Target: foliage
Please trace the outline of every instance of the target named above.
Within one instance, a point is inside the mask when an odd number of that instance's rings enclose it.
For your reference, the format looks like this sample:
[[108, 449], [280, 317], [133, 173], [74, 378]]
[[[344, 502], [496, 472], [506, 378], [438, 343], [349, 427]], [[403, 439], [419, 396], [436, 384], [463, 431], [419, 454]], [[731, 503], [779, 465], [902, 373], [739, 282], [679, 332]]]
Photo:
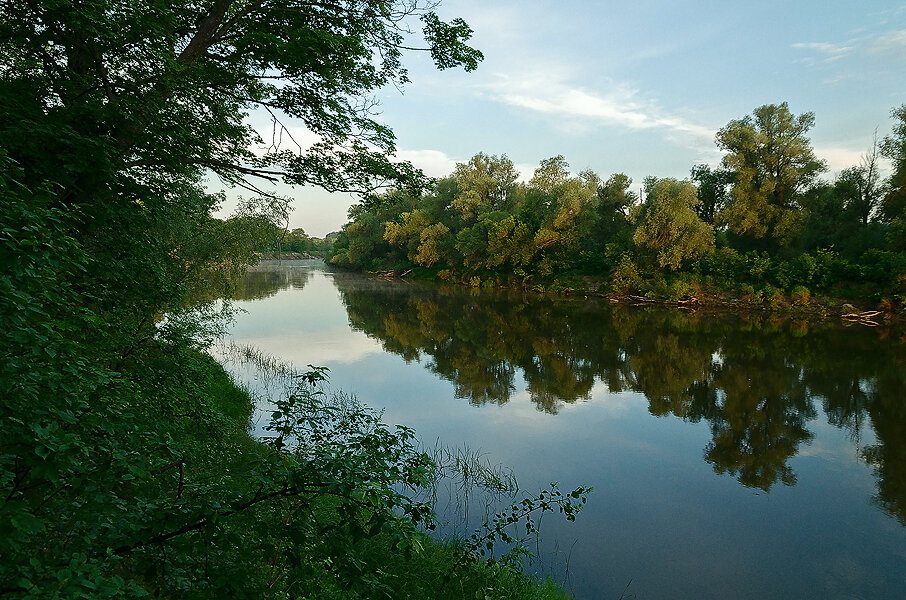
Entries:
[[698, 164], [691, 167], [691, 180], [697, 184], [697, 193], [699, 202], [695, 208], [700, 218], [705, 222], [714, 225], [717, 216], [729, 201], [729, 187], [733, 182], [734, 174], [730, 171], [723, 168], [711, 169], [707, 164]]
[[[874, 277], [864, 286], [862, 270], [879, 269], [867, 259], [886, 247], [898, 252], [901, 218], [885, 224], [878, 217], [879, 190], [884, 189], [877, 172], [877, 150], [869, 150], [858, 166], [842, 172], [833, 184], [812, 182], [819, 169], [804, 134], [812, 120], [808, 114], [794, 119], [783, 105], [755, 110], [765, 123], [748, 118], [726, 130], [762, 138], [762, 143], [797, 151], [806, 164], [801, 171], [781, 171], [779, 179], [756, 164], [747, 168], [764, 180], [762, 201], [787, 197], [774, 226], [753, 211], [750, 216], [779, 237], [759, 240], [755, 235], [740, 236], [726, 230], [720, 218], [743, 209], [736, 195], [746, 184], [734, 170], [697, 165], [692, 171], [694, 182], [646, 177], [647, 200], [640, 204], [627, 175], [615, 174], [603, 181], [590, 170], [572, 177], [562, 155], [544, 160], [528, 183], [519, 183], [508, 159], [478, 154], [422, 196], [395, 189], [352, 209], [351, 216], [331, 261], [334, 265], [373, 269], [431, 268], [425, 274], [473, 286], [506, 285], [560, 289], [582, 286], [581, 275], [604, 276], [618, 295], [643, 291], [653, 299], [676, 299], [688, 294], [648, 268], [693, 276], [685, 283], [734, 290], [747, 283], [762, 291], [766, 284], [787, 292], [800, 285], [816, 293], [837, 292], [870, 298], [898, 296], [899, 261], [885, 262], [888, 275]], [[764, 164], [787, 160], [781, 155], [763, 156]]]
[[714, 249], [714, 235], [712, 227], [700, 219], [694, 209], [700, 202], [695, 188], [691, 183], [678, 181], [674, 179], [662, 179], [657, 181], [647, 190], [648, 196], [646, 200], [637, 210], [634, 216], [638, 224], [632, 239], [639, 247], [651, 249], [655, 252], [658, 266], [678, 270], [684, 261], [701, 256]]
[[882, 214], [885, 220], [890, 221], [906, 218], [906, 175], [906, 104], [891, 110], [891, 116], [895, 119], [892, 134], [883, 138], [880, 148], [881, 154], [892, 161], [894, 170], [882, 203]]
[[752, 115], [732, 121], [718, 132], [716, 137], [718, 146], [729, 153], [723, 159], [723, 166], [734, 174], [732, 200], [719, 216], [735, 234], [766, 242], [768, 248], [776, 250], [796, 229], [799, 194], [813, 182], [818, 174], [826, 169], [825, 164], [816, 158], [806, 134], [814, 124], [814, 113], [805, 113], [796, 117], [790, 112], [787, 103], [764, 105], [754, 110]]
[[[324, 407], [297, 426], [326, 437], [324, 446], [299, 448], [297, 434], [278, 427], [271, 448], [253, 442], [245, 431], [252, 404], [204, 352], [224, 306], [216, 300], [265, 241], [279, 250], [288, 237], [285, 202], [257, 185], [278, 180], [369, 193], [390, 182], [416, 191], [426, 180], [407, 163], [395, 164], [393, 132], [375, 120], [368, 95], [386, 84], [405, 84], [402, 53], [412, 45], [413, 20], [420, 20], [424, 48], [439, 68], [474, 68], [482, 55], [465, 44], [472, 32], [459, 18], [446, 24], [420, 2], [365, 3], [345, 0], [327, 4], [283, 0], [168, 3], [122, 0], [82, 3], [38, 0], [0, 3], [0, 314], [4, 323], [0, 337], [0, 555], [0, 593], [5, 597], [245, 597], [371, 593], [383, 589], [378, 567], [357, 560], [360, 535], [389, 535], [394, 545], [417, 547], [414, 525], [430, 519], [425, 507], [405, 500], [398, 486], [420, 483], [428, 467], [405, 429], [391, 430], [360, 410], [338, 413]], [[204, 189], [209, 174], [254, 193], [235, 218], [221, 223], [209, 215], [223, 198]], [[274, 118], [270, 145], [243, 121], [250, 110], [263, 110]], [[319, 141], [305, 148], [295, 143], [282, 118], [298, 119]], [[305, 387], [284, 410], [314, 409], [315, 392]], [[347, 260], [358, 263], [376, 247], [346, 244]]]
[[455, 168], [452, 177], [456, 182], [458, 193], [450, 205], [465, 222], [474, 221], [480, 213], [496, 210], [506, 210], [511, 208], [517, 187], [516, 182], [518, 174], [513, 163], [504, 155], [500, 157], [479, 153], [465, 163], [458, 163]]

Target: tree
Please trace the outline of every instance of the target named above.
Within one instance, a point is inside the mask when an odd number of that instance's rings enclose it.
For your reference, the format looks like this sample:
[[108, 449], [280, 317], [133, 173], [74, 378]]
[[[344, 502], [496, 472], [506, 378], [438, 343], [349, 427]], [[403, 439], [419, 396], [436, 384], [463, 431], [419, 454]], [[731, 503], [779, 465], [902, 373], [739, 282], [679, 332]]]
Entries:
[[714, 232], [712, 227], [701, 220], [694, 210], [699, 202], [695, 187], [689, 182], [669, 178], [649, 180], [646, 183], [647, 199], [637, 210], [635, 217], [638, 226], [633, 236], [633, 240], [639, 247], [651, 249], [655, 252], [657, 263], [661, 268], [679, 269], [685, 260], [703, 255], [714, 249]]
[[428, 217], [422, 210], [417, 209], [411, 212], [403, 213], [400, 217], [399, 222], [388, 222], [385, 227], [384, 238], [390, 244], [405, 250], [407, 259], [413, 263], [428, 267], [433, 265], [445, 257], [453, 243], [449, 228], [441, 223], [431, 223]]
[[[377, 532], [402, 515], [394, 489], [400, 466], [421, 481], [425, 457], [411, 450], [409, 431], [387, 437], [374, 419], [348, 424], [342, 443], [322, 444], [317, 456], [266, 451], [246, 436], [251, 401], [227, 397], [239, 391], [203, 350], [217, 329], [210, 302], [186, 310], [197, 286], [214, 272], [237, 271], [249, 257], [246, 246], [229, 240], [235, 222], [219, 223], [209, 213], [223, 198], [204, 189], [208, 174], [274, 200], [261, 186], [279, 180], [368, 193], [390, 183], [417, 189], [425, 180], [410, 164], [393, 164], [394, 137], [389, 128], [375, 121], [370, 94], [385, 85], [406, 83], [402, 52], [421, 44], [411, 40], [412, 19], [420, 19], [424, 47], [439, 68], [474, 68], [482, 55], [465, 44], [472, 31], [459, 19], [446, 23], [419, 1], [196, 0], [174, 3], [161, 0], [0, 0], [0, 315], [4, 324], [0, 343], [0, 596], [7, 597], [251, 597], [268, 588], [265, 554], [294, 571], [270, 592], [285, 597], [307, 596], [314, 564], [351, 564], [346, 552], [317, 541], [347, 543], [364, 527]], [[338, 496], [355, 497], [330, 532], [311, 520], [325, 488]], [[268, 142], [243, 122], [251, 109], [270, 114], [274, 128]], [[307, 148], [295, 143], [284, 119], [296, 119], [319, 140]], [[389, 462], [366, 462], [359, 448], [377, 449]], [[299, 441], [313, 438], [298, 430], [284, 436]], [[337, 412], [307, 411], [319, 420]], [[410, 525], [428, 514], [421, 506]], [[411, 471], [398, 459], [414, 458]]]
[[289, 230], [289, 216], [292, 209], [291, 198], [276, 196], [259, 196], [254, 198], [246, 199], [240, 198], [238, 205], [232, 216], [233, 219], [242, 220], [249, 224], [248, 233], [263, 246], [257, 250], [281, 252]]
[[496, 210], [511, 210], [518, 174], [512, 161], [505, 155], [499, 157], [482, 153], [478, 153], [465, 163], [457, 163], [452, 176], [456, 181], [459, 193], [451, 204], [466, 221], [474, 220], [480, 212]]
[[714, 226], [716, 217], [726, 204], [729, 198], [729, 187], [733, 182], [733, 174], [724, 168], [712, 169], [707, 164], [699, 164], [692, 167], [691, 172], [691, 180], [697, 184], [699, 204], [695, 209], [701, 219]]
[[898, 218], [906, 222], [906, 104], [892, 110], [891, 115], [895, 120], [892, 133], [884, 137], [880, 146], [880, 154], [892, 161], [894, 170], [889, 181], [889, 187], [882, 203], [882, 216], [888, 223]]
[[845, 186], [847, 192], [845, 204], [846, 211], [855, 216], [863, 227], [867, 226], [877, 210], [884, 191], [882, 185], [879, 160], [880, 160], [880, 150], [877, 138], [877, 132], [875, 132], [871, 148], [861, 156], [860, 165], [843, 170], [837, 178], [838, 185]]
[[542, 160], [538, 168], [535, 169], [533, 176], [529, 182], [530, 187], [549, 193], [553, 191], [556, 186], [565, 182], [569, 177], [569, 165], [562, 155], [557, 156]]
[[638, 195], [629, 189], [632, 182], [631, 178], [621, 172], [612, 175], [598, 187], [597, 193], [594, 222], [589, 238], [591, 245], [589, 249], [599, 257], [604, 256], [602, 249], [606, 245], [623, 250], [629, 249], [632, 244], [631, 239], [632, 231], [629, 216], [633, 207], [638, 203]]
[[[294, 0], [183, 2], [116, 0], [76, 4], [57, 0], [1, 0], [0, 11], [0, 53], [5, 62], [0, 74], [0, 144], [23, 169], [24, 185], [52, 182], [58, 202], [76, 205], [85, 217], [77, 235], [95, 260], [84, 287], [113, 294], [95, 299], [102, 307], [134, 303], [137, 321], [124, 323], [123, 330], [135, 330], [146, 315], [161, 311], [172, 298], [147, 297], [147, 290], [173, 289], [174, 277], [160, 265], [194, 261], [192, 256], [171, 256], [174, 247], [191, 248], [177, 233], [191, 239], [193, 227], [220, 199], [204, 193], [202, 176], [211, 172], [222, 181], [268, 195], [260, 186], [281, 180], [291, 184], [315, 184], [327, 189], [371, 193], [385, 185], [422, 186], [425, 180], [408, 163], [393, 164], [394, 138], [391, 130], [375, 120], [371, 93], [388, 84], [403, 85], [409, 80], [401, 58], [408, 49], [428, 51], [438, 68], [475, 68], [482, 55], [464, 43], [472, 32], [460, 18], [444, 24], [427, 4], [414, 0], [374, 3], [349, 0], [328, 3]], [[243, 122], [250, 110], [263, 111], [272, 117], [273, 131], [268, 141]], [[320, 140], [307, 147], [297, 143], [285, 125], [296, 120]], [[422, 47], [410, 35], [415, 18], [421, 21]], [[118, 276], [125, 272], [159, 278], [139, 282]], [[153, 246], [169, 237], [163, 247], [142, 247], [135, 239]], [[100, 266], [110, 260], [116, 267]]]
[[772, 250], [776, 250], [785, 238], [794, 232], [798, 215], [800, 193], [814, 182], [818, 174], [826, 170], [826, 163], [816, 158], [806, 134], [814, 124], [814, 114], [809, 112], [794, 117], [785, 102], [779, 105], [764, 105], [754, 110], [752, 115], [729, 123], [716, 134], [717, 147], [728, 152], [721, 164], [734, 175], [731, 203], [719, 214], [720, 220], [728, 224], [731, 232]]

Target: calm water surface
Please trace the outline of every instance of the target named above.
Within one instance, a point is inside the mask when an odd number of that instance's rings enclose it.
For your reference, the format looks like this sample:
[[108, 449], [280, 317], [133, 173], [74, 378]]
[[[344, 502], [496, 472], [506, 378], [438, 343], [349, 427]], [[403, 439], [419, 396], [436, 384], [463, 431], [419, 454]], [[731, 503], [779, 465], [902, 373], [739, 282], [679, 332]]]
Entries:
[[329, 366], [332, 383], [385, 413], [385, 421], [413, 426], [426, 445], [468, 446], [513, 469], [526, 496], [556, 480], [563, 490], [586, 484], [596, 488], [575, 524], [547, 517], [536, 568], [549, 573], [578, 598], [703, 599], [843, 598], [902, 599], [906, 590], [906, 343], [885, 330], [685, 314], [671, 310], [613, 307], [605, 302], [424, 286], [325, 271], [320, 261], [261, 265], [248, 274], [239, 296], [242, 309], [231, 336], [303, 368], [309, 364]]

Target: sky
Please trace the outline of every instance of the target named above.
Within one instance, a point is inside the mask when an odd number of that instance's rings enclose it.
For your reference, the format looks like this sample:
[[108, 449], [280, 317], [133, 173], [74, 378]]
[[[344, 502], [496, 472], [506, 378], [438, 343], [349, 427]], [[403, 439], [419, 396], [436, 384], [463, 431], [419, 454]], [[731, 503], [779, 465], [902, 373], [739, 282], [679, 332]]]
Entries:
[[[722, 155], [713, 140], [718, 129], [765, 104], [787, 102], [794, 115], [813, 111], [817, 123], [809, 133], [816, 154], [829, 164], [828, 177], [857, 163], [870, 146], [876, 129], [880, 138], [891, 131], [890, 110], [906, 102], [906, 0], [806, 0], [710, 1], [636, 0], [629, 2], [574, 0], [547, 1], [444, 0], [437, 13], [446, 20], [461, 16], [475, 30], [471, 43], [485, 54], [477, 71], [436, 71], [426, 53], [411, 54], [405, 61], [412, 81], [401, 91], [393, 87], [377, 92], [379, 119], [397, 134], [397, 158], [410, 161], [431, 176], [442, 177], [478, 152], [510, 157], [526, 181], [542, 159], [563, 154], [575, 174], [589, 168], [605, 178], [614, 173], [627, 173], [638, 188], [645, 176], [687, 178], [694, 163], [718, 164]], [[354, 197], [305, 187], [275, 190], [295, 198], [290, 225], [318, 238], [341, 228]], [[218, 216], [228, 216], [238, 192], [230, 192]], [[266, 126], [265, 119], [252, 114], [251, 123]]]

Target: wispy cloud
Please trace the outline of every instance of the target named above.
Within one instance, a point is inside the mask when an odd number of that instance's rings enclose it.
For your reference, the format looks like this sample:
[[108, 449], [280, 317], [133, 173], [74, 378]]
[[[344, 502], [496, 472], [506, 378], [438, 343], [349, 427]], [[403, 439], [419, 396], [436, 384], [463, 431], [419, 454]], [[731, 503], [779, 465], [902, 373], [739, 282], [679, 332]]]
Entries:
[[[813, 50], [824, 57], [820, 62], [825, 63], [830, 63], [835, 62], [852, 53], [857, 47], [852, 40], [842, 44], [836, 44], [825, 42], [807, 42], [794, 43], [791, 47], [799, 49]], [[800, 61], [810, 65], [817, 61], [811, 57], [806, 57]]]
[[610, 126], [631, 130], [660, 129], [684, 135], [697, 145], [702, 142], [712, 145], [715, 130], [663, 110], [653, 101], [642, 98], [638, 90], [626, 85], [610, 82], [606, 93], [574, 85], [557, 70], [537, 70], [520, 75], [503, 75], [487, 86], [492, 98], [506, 104], [549, 115], [559, 120], [565, 128], [576, 131], [586, 132], [601, 126]]
[[894, 31], [876, 37], [870, 47], [871, 52], [892, 55], [898, 58], [906, 59], [906, 29]]
[[849, 40], [841, 43], [821, 42], [801, 42], [792, 44], [792, 48], [809, 51], [813, 51], [817, 56], [809, 56], [802, 58], [797, 61], [808, 65], [832, 63], [851, 55], [868, 53], [876, 55], [881, 54], [900, 59], [906, 59], [906, 28], [883, 33], [871, 34]]

